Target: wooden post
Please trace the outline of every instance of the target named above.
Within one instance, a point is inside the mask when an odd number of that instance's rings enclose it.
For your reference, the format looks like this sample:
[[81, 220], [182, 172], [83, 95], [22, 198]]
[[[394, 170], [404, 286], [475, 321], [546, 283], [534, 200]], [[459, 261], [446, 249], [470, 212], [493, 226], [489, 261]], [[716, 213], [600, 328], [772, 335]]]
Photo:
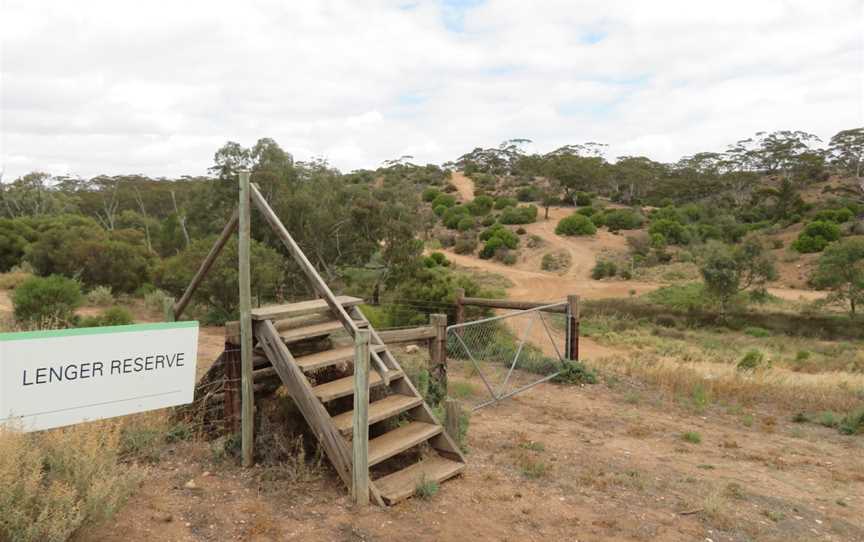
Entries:
[[[457, 288], [456, 291], [456, 315], [455, 313], [456, 324], [460, 324], [464, 323], [465, 319], [464, 306], [465, 290], [462, 288]], [[461, 328], [457, 332], [461, 334]]]
[[163, 310], [164, 320], [167, 322], [175, 322], [174, 301], [174, 297], [165, 297], [163, 300]]
[[430, 323], [435, 333], [434, 338], [430, 339], [430, 363], [429, 370], [430, 374], [437, 382], [442, 395], [446, 395], [448, 383], [446, 357], [446, 334], [447, 318], [446, 314], [430, 314]]
[[455, 442], [459, 443], [459, 439], [461, 412], [461, 406], [458, 400], [449, 397], [445, 399], [445, 429], [447, 433]]
[[250, 248], [251, 234], [250, 173], [246, 170], [239, 173], [240, 184], [239, 195], [239, 242], [238, 246], [240, 331], [241, 335], [241, 381], [242, 389], [241, 436], [242, 462], [243, 467], [252, 467], [254, 451], [254, 392], [252, 351], [251, 296]]
[[579, 359], [579, 326], [580, 322], [579, 307], [579, 295], [568, 295], [567, 300], [567, 326], [566, 343], [567, 359], [575, 361]]
[[174, 319], [178, 319], [191, 300], [192, 296], [210, 269], [223, 248], [237, 227], [239, 218], [238, 210], [236, 208], [231, 217], [197, 271], [178, 302], [173, 306]]
[[354, 501], [359, 506], [367, 506], [369, 502], [368, 430], [368, 419], [369, 389], [368, 378], [370, 355], [370, 331], [366, 329], [358, 329], [355, 335], [353, 432], [352, 449], [352, 484]]

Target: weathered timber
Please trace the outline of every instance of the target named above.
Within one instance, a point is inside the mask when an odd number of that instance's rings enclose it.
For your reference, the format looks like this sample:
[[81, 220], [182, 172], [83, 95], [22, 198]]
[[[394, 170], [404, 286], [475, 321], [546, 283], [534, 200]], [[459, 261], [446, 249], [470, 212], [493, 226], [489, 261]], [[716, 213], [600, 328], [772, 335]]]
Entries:
[[[295, 317], [305, 316], [329, 311], [329, 307], [325, 301], [321, 299], [317, 299], [294, 303], [261, 307], [252, 310], [252, 320], [278, 320]], [[336, 299], [339, 304], [344, 307], [352, 307], [363, 303], [363, 299], [350, 296], [337, 296]]]
[[447, 318], [446, 314], [434, 314], [430, 315], [430, 325], [435, 332], [435, 336], [430, 340], [430, 349], [429, 372], [432, 377], [437, 383], [441, 391], [446, 395], [448, 384], [446, 354], [446, 334]]
[[356, 332], [354, 347], [355, 351], [354, 362], [354, 396], [352, 454], [352, 483], [354, 502], [359, 506], [367, 506], [369, 502], [369, 468], [368, 457], [369, 435], [368, 424], [369, 388], [370, 334], [368, 330], [361, 329]]
[[385, 344], [390, 344], [419, 341], [427, 341], [436, 338], [436, 330], [431, 326], [424, 326], [415, 328], [378, 331], [378, 335]]
[[[548, 302], [539, 302], [521, 301], [502, 299], [491, 299], [470, 297], [466, 297], [461, 300], [464, 305], [504, 309], [521, 310], [528, 310], [552, 304]], [[562, 304], [544, 309], [543, 312], [558, 313], [566, 313], [566, 305]]]
[[251, 317], [251, 278], [250, 261], [251, 239], [251, 216], [249, 171], [244, 171], [239, 174], [240, 181], [239, 198], [239, 241], [238, 245], [240, 330], [241, 338], [241, 383], [242, 389], [241, 434], [242, 463], [244, 467], [252, 466], [254, 459], [254, 400], [253, 363], [252, 359], [253, 349], [253, 341]]
[[173, 309], [174, 319], [178, 319], [189, 303], [195, 291], [212, 266], [221, 251], [237, 227], [239, 222], [239, 212], [236, 208], [231, 217], [223, 229], [218, 238], [209, 252], [178, 302], [174, 305]]

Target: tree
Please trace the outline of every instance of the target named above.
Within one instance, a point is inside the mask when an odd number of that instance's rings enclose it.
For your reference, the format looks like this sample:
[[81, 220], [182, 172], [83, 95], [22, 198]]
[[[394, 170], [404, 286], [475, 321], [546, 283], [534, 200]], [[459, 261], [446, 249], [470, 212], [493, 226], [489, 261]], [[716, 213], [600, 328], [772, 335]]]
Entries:
[[755, 237], [748, 237], [741, 245], [731, 246], [716, 242], [708, 243], [707, 252], [701, 264], [700, 269], [707, 292], [718, 300], [721, 315], [725, 315], [731, 300], [738, 294], [752, 287], [763, 289], [768, 281], [776, 279], [777, 275], [772, 255], [767, 251], [761, 241]]
[[834, 135], [829, 142], [828, 153], [832, 164], [841, 171], [849, 175], [852, 175], [859, 179], [862, 177], [864, 161], [864, 128], [856, 128], [841, 131]]
[[828, 246], [820, 257], [815, 271], [810, 281], [813, 285], [820, 288], [827, 288], [832, 290], [828, 300], [835, 302], [848, 302], [850, 313], [854, 317], [858, 305], [864, 302], [864, 237], [851, 237]]
[[604, 183], [607, 176], [606, 163], [601, 157], [593, 156], [581, 156], [574, 154], [553, 152], [557, 153], [549, 156], [544, 169], [545, 175], [557, 181], [564, 190], [564, 199], [573, 202], [573, 194], [578, 191], [589, 191], [596, 189]]

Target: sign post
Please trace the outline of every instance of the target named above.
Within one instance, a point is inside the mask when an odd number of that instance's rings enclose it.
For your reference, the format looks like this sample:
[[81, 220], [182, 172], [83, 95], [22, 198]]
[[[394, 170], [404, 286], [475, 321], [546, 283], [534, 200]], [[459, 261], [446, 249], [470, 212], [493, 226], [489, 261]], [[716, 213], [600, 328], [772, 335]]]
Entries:
[[0, 333], [0, 425], [27, 431], [36, 431], [189, 403], [193, 401], [196, 376], [198, 323], [194, 321], [177, 322], [11, 333]]

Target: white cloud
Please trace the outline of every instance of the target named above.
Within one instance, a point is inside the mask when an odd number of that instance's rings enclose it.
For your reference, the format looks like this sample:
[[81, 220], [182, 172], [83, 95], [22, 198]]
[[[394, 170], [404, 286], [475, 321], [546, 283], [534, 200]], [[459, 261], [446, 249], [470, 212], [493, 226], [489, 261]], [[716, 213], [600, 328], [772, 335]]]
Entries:
[[88, 176], [102, 173], [203, 174], [217, 148], [229, 138], [250, 146], [259, 137], [272, 137], [300, 160], [323, 155], [339, 168], [375, 167], [386, 159], [410, 153], [419, 162], [444, 162], [478, 146], [490, 146], [513, 137], [532, 138], [537, 151], [589, 140], [610, 143], [609, 155], [642, 154], [666, 161], [700, 150], [717, 150], [758, 130], [803, 129], [827, 139], [838, 130], [864, 124], [862, 29], [864, 5], [859, 0], [690, 2], [489, 0], [473, 7], [444, 9], [437, 1], [420, 1], [410, 8], [402, 1], [342, 2], [117, 1], [91, 0], [83, 2], [5, 0], [0, 15], [2, 50], [0, 57], [0, 157], [7, 179], [36, 168]]

